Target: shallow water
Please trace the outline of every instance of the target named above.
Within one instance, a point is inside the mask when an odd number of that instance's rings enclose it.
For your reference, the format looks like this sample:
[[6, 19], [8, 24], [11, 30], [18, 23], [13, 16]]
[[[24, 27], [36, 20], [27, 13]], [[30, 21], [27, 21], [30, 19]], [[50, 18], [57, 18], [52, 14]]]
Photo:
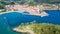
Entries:
[[13, 28], [18, 26], [22, 23], [25, 23], [34, 21], [34, 20], [39, 23], [46, 23], [59, 24], [60, 26], [60, 11], [56, 10], [49, 10], [51, 11], [46, 10], [45, 12], [49, 14], [49, 16], [43, 16], [45, 17], [37, 16], [27, 15], [23, 15], [20, 13], [15, 12], [4, 14], [0, 15], [0, 34], [20, 34], [22, 33], [15, 32], [10, 29], [11, 28]]

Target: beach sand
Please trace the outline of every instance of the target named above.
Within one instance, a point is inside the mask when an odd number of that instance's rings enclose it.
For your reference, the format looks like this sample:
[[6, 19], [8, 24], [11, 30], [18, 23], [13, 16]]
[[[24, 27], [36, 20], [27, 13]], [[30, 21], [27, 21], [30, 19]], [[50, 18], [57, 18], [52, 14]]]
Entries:
[[27, 32], [31, 34], [36, 34], [31, 30], [20, 30], [16, 28], [13, 28], [14, 31], [19, 32], [26, 33]]

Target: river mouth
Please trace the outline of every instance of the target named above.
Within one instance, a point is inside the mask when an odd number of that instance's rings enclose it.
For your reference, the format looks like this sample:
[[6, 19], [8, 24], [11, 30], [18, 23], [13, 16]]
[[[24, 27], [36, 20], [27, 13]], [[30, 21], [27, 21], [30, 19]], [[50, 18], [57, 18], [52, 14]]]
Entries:
[[[41, 16], [33, 16], [33, 15], [22, 15], [21, 13], [13, 12], [12, 13], [2, 14], [2, 15], [0, 15], [0, 30], [2, 31], [0, 32], [2, 34], [6, 33], [6, 34], [11, 34], [12, 33], [12, 34], [19, 34], [19, 33], [14, 32], [7, 27], [10, 27], [13, 28], [16, 27], [22, 24], [22, 23], [25, 23], [25, 24], [29, 22], [31, 22], [35, 20], [37, 23], [52, 23], [52, 24], [59, 24], [60, 25], [60, 11], [57, 11], [57, 10], [50, 10], [48, 11], [47, 9], [46, 13], [48, 13], [49, 14], [49, 16], [41, 17]], [[6, 19], [3, 18], [6, 17]], [[8, 33], [7, 33], [8, 32]]]

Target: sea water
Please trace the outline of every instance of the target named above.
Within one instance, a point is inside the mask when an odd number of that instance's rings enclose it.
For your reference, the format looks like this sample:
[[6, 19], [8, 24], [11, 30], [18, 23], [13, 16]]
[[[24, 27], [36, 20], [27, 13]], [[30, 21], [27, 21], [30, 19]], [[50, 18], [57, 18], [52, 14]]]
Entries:
[[14, 12], [4, 14], [0, 15], [0, 34], [22, 34], [17, 32], [16, 32], [10, 29], [13, 28], [14, 28], [20, 25], [22, 24], [20, 23], [27, 23], [31, 22], [35, 20], [37, 24], [38, 23], [46, 23], [59, 24], [60, 26], [60, 11], [56, 10], [46, 10], [45, 12], [50, 15], [42, 17], [40, 16], [28, 15], [24, 15], [20, 13]]

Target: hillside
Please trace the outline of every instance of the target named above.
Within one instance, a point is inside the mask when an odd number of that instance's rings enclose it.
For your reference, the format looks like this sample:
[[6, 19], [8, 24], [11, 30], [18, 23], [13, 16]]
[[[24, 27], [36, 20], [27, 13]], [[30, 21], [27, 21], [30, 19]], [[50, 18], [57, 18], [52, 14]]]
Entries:
[[[48, 24], [43, 24], [45, 23], [41, 24], [35, 24], [23, 25], [19, 25], [21, 26], [17, 27], [18, 31], [21, 30], [20, 32], [23, 31], [25, 31], [26, 34], [26, 31], [33, 31], [35, 34], [60, 34], [60, 25]], [[15, 31], [16, 31], [16, 30], [15, 29]], [[29, 33], [30, 33], [31, 32], [29, 32]]]

